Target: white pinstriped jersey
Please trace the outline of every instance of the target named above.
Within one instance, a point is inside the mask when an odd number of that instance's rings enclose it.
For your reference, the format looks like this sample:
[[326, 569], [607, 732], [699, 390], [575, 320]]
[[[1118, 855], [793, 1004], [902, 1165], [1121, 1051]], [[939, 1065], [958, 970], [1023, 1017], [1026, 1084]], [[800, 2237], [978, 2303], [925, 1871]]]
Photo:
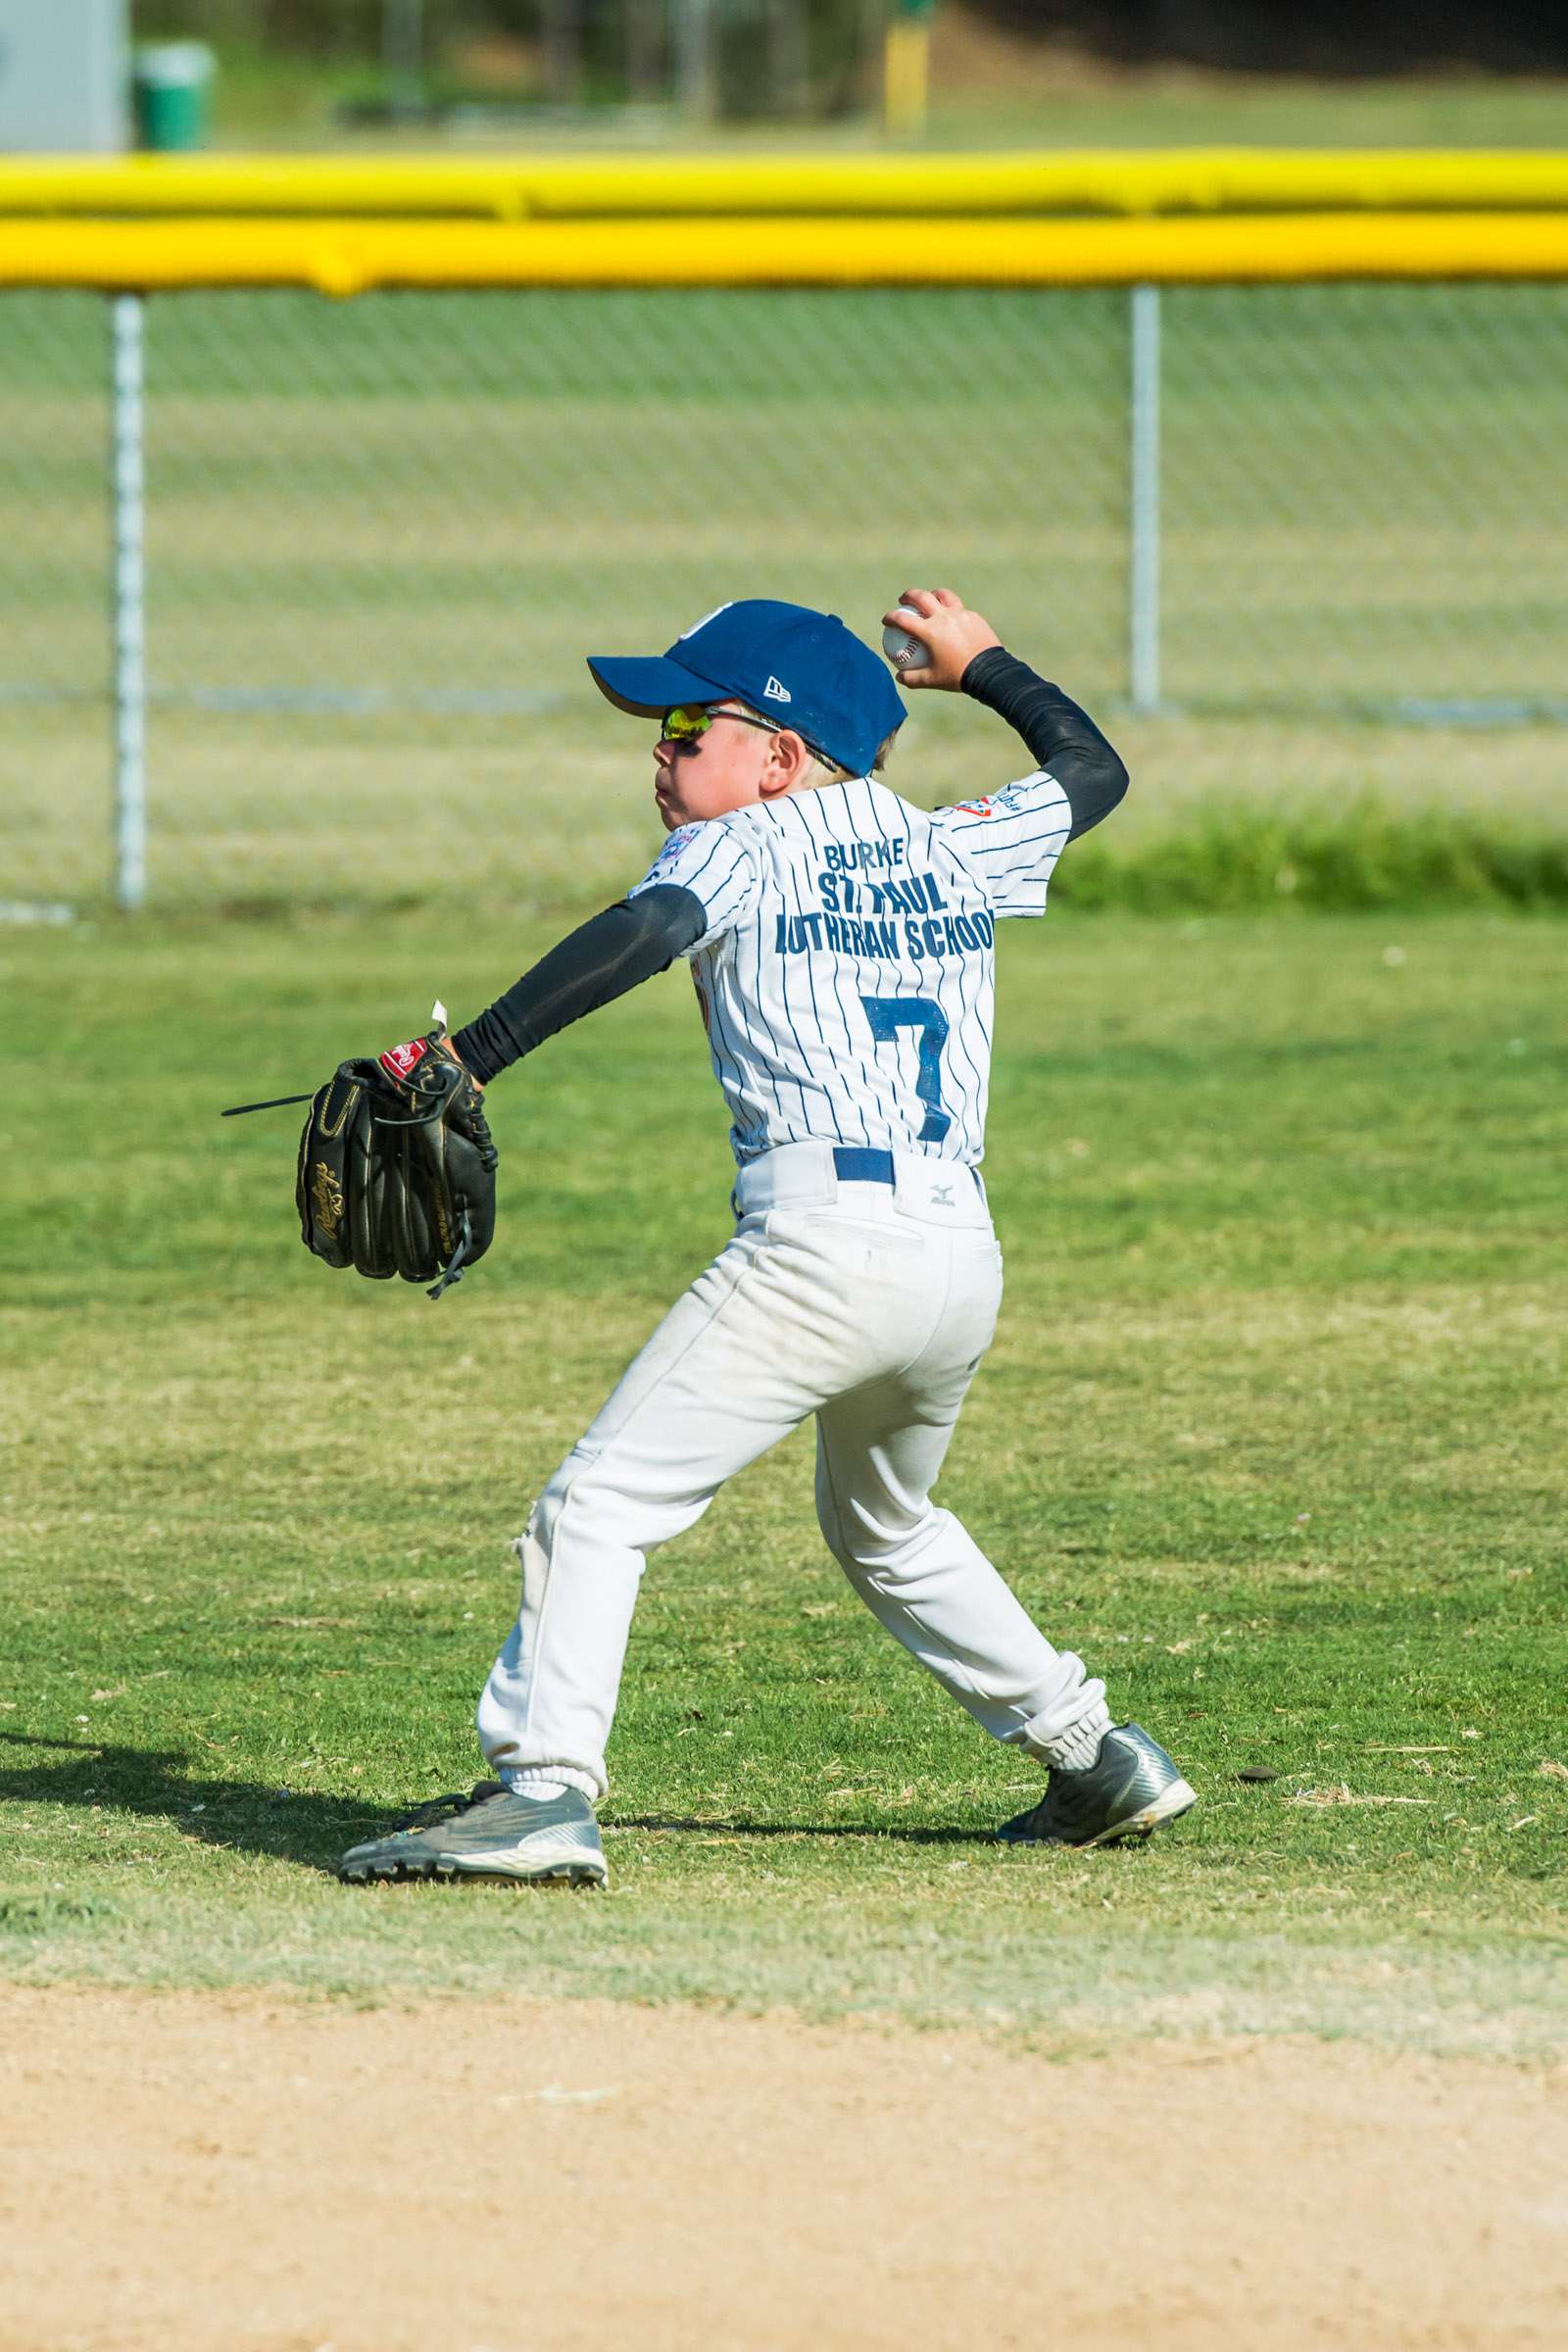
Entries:
[[841, 1145], [915, 1151], [971, 1165], [982, 1159], [994, 1012], [994, 920], [1044, 913], [1049, 878], [1071, 829], [1067, 797], [1048, 771], [1038, 771], [987, 798], [927, 813], [869, 776], [804, 791], [677, 829], [632, 894], [657, 885], [680, 885], [701, 900], [710, 919], [689, 954], [716, 1074], [731, 1112], [731, 1144], [741, 1166], [778, 1145], [813, 1139]]

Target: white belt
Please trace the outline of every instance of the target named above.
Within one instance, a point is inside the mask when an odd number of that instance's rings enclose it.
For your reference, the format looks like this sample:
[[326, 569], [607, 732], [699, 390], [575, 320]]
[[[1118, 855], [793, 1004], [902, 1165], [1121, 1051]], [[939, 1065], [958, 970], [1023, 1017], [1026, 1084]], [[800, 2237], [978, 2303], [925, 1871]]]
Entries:
[[746, 1216], [776, 1208], [807, 1208], [852, 1198], [859, 1209], [881, 1200], [903, 1215], [954, 1228], [990, 1226], [990, 1216], [983, 1181], [977, 1168], [912, 1152], [890, 1152], [892, 1179], [847, 1180], [836, 1169], [833, 1145], [806, 1140], [774, 1148], [739, 1170], [732, 1198], [737, 1215]]

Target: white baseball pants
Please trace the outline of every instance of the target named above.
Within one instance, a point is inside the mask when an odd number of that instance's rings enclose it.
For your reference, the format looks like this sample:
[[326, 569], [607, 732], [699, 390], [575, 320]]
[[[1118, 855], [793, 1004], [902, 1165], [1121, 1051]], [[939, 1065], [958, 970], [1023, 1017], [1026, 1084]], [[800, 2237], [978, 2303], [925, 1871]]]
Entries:
[[816, 1508], [826, 1544], [872, 1613], [993, 1737], [1040, 1754], [1102, 1705], [1104, 1686], [1050, 1644], [959, 1522], [929, 1500], [964, 1396], [995, 1330], [1003, 1267], [982, 1189], [973, 1171], [917, 1154], [897, 1154], [895, 1185], [839, 1180], [827, 1145], [782, 1146], [742, 1171], [736, 1190], [737, 1232], [652, 1335], [588, 1431], [549, 1481], [516, 1546], [522, 1563], [521, 1610], [479, 1701], [479, 1739], [492, 1768], [512, 1785], [561, 1781], [598, 1799], [633, 1609], [648, 1552], [695, 1525], [722, 1484], [814, 1413], [817, 1421]]

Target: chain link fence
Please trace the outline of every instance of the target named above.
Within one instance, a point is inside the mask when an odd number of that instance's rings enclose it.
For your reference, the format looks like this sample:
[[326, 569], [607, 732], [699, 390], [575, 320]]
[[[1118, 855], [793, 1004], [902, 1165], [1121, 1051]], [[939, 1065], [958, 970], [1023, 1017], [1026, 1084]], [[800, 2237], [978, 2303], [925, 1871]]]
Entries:
[[[344, 304], [294, 292], [167, 295], [145, 304], [146, 901], [164, 908], [401, 903], [441, 891], [559, 909], [597, 902], [640, 870], [654, 839], [646, 743], [588, 682], [586, 652], [656, 649], [722, 599], [760, 593], [831, 608], [870, 638], [901, 586], [950, 582], [1105, 719], [1137, 774], [1127, 822], [1174, 824], [1194, 802], [1356, 789], [1519, 809], [1558, 795], [1568, 742], [1568, 511], [1561, 479], [1568, 414], [1568, 286], [1490, 283], [1057, 291], [371, 294]], [[115, 894], [111, 304], [90, 294], [0, 294], [0, 902], [93, 907]], [[891, 780], [918, 800], [950, 799], [1004, 778], [1013, 757], [956, 697], [912, 699]]]

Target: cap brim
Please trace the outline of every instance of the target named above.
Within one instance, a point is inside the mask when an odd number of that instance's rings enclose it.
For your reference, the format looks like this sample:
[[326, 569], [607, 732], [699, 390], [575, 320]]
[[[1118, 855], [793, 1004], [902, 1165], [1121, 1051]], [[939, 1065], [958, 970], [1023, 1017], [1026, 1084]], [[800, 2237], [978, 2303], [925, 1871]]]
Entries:
[[683, 704], [724, 700], [728, 690], [715, 681], [703, 678], [667, 657], [587, 657], [588, 666], [603, 694], [621, 710], [640, 716], [657, 716]]

